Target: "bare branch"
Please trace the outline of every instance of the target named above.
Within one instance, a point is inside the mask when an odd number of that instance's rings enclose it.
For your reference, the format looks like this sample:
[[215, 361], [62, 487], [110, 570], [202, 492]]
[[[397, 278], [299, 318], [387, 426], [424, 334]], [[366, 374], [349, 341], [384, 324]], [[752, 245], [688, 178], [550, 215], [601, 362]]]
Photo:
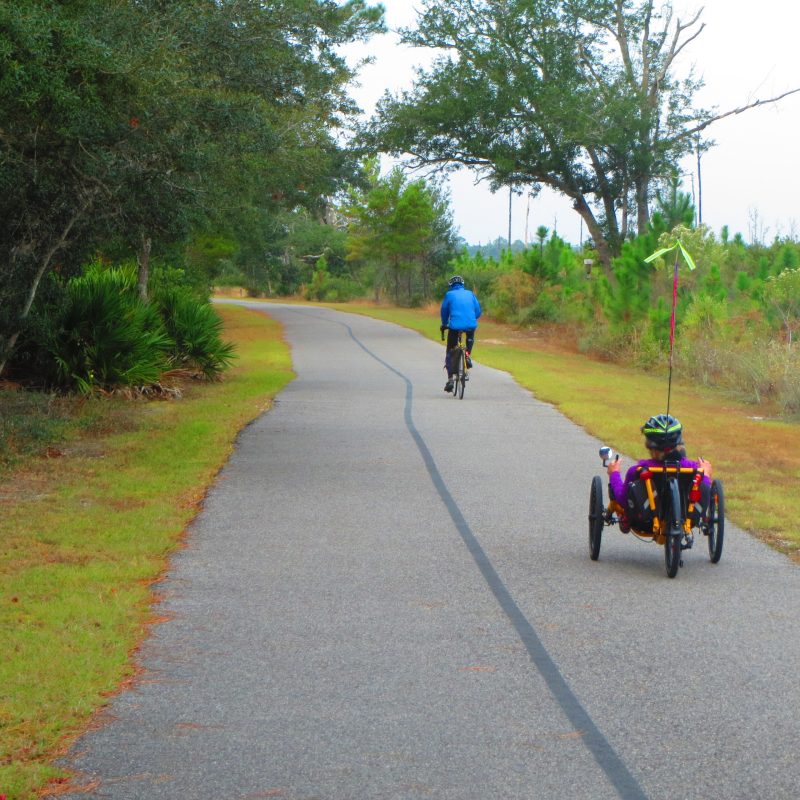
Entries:
[[594, 65], [586, 54], [582, 42], [579, 46], [579, 65], [582, 69], [584, 75], [588, 74], [593, 80], [597, 90], [603, 92], [607, 97], [611, 96], [610, 87], [604, 82], [600, 73], [596, 70]]
[[800, 92], [800, 87], [785, 92], [779, 96], [763, 100], [758, 100], [745, 106], [717, 115], [692, 128], [688, 129], [673, 137], [665, 141], [671, 143], [687, 138], [703, 130], [708, 127], [713, 123], [730, 116], [737, 115], [746, 111], [760, 106], [778, 102], [786, 97]]
[[622, 5], [622, 0], [617, 0], [615, 13], [616, 15], [616, 30], [614, 34], [619, 46], [621, 55], [630, 84], [633, 86], [635, 82], [635, 74], [631, 57], [625, 24]]
[[675, 34], [672, 41], [669, 52], [665, 58], [662, 68], [659, 74], [658, 83], [663, 82], [665, 76], [677, 55], [691, 42], [700, 35], [706, 24], [702, 23], [699, 29], [691, 36], [680, 44], [680, 38], [684, 31], [687, 31], [697, 23], [703, 10], [702, 7], [690, 22], [684, 24], [678, 19], [676, 27]]
[[687, 39], [676, 49], [672, 55], [670, 60], [672, 61], [684, 48], [701, 34], [705, 27], [705, 23], [702, 23], [700, 27], [692, 36]]
[[649, 83], [650, 75], [650, 54], [648, 51], [648, 44], [650, 36], [650, 27], [652, 8], [652, 4], [648, 4], [642, 32], [641, 50], [642, 58], [642, 78], [641, 83], [642, 89], [646, 89]]

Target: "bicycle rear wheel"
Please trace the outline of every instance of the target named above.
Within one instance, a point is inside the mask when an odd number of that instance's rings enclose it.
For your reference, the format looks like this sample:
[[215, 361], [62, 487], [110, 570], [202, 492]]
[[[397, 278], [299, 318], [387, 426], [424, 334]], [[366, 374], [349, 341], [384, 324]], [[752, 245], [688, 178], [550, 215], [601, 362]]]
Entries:
[[457, 376], [456, 388], [459, 394], [459, 398], [463, 399], [466, 383], [466, 364], [464, 352], [460, 350], [459, 369]]
[[451, 357], [452, 361], [451, 365], [453, 373], [453, 398], [459, 398], [459, 388], [461, 391], [461, 395], [463, 398], [463, 386], [461, 383], [461, 377], [463, 373], [462, 351], [457, 348], [452, 351]]

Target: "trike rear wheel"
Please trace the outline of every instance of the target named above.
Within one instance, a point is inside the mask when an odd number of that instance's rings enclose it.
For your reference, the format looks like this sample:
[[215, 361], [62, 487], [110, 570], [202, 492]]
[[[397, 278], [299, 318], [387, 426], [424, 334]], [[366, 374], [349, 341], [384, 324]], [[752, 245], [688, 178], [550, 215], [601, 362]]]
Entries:
[[707, 520], [707, 531], [709, 555], [712, 563], [718, 563], [721, 558], [724, 541], [724, 493], [722, 483], [717, 480], [712, 481]]
[[665, 544], [665, 564], [667, 576], [671, 579], [675, 577], [681, 564], [681, 556], [682, 550], [681, 543], [683, 535], [680, 493], [677, 481], [671, 480], [669, 484], [669, 491], [666, 498], [667, 506], [667, 526]]
[[603, 515], [604, 511], [602, 481], [598, 475], [593, 477], [591, 485], [589, 507], [589, 540], [590, 558], [596, 561], [599, 557], [604, 522]]

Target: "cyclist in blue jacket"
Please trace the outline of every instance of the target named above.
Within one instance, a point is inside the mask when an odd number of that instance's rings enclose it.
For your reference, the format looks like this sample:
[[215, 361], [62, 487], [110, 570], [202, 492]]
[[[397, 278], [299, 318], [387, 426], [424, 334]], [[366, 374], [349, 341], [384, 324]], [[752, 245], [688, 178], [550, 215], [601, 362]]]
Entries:
[[467, 366], [472, 367], [471, 354], [474, 344], [474, 337], [477, 321], [482, 312], [479, 301], [473, 292], [465, 288], [463, 277], [456, 275], [448, 280], [449, 288], [442, 302], [440, 312], [442, 333], [446, 327], [448, 331], [445, 359], [445, 367], [449, 376], [444, 391], [451, 392], [453, 387], [453, 377], [451, 365], [451, 350], [456, 346], [459, 332], [464, 332], [466, 336]]

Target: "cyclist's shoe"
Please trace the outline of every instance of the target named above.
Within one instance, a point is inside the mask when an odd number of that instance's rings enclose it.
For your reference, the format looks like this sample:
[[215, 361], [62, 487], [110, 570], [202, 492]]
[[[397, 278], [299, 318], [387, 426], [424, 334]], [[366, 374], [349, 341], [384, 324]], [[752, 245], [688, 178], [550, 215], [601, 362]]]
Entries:
[[452, 379], [448, 379], [447, 383], [445, 384], [444, 391], [448, 393], [452, 392], [454, 384]]
[[471, 369], [473, 365], [472, 362], [471, 358], [470, 353], [466, 353], [466, 364], [467, 368]]
[[469, 381], [469, 373], [465, 372], [464, 375], [464, 379], [465, 381]]

